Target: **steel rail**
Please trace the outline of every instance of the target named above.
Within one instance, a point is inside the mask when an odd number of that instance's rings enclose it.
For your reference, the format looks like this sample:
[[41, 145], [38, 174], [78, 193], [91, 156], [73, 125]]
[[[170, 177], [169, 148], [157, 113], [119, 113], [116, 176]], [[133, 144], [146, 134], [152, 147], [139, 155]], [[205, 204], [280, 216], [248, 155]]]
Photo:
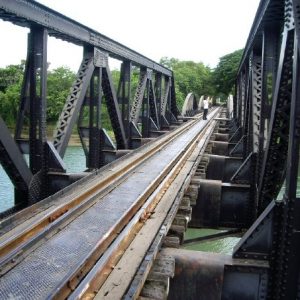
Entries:
[[[104, 267], [100, 271], [102, 280], [104, 280], [109, 274], [113, 266], [129, 243], [134, 237], [142, 226], [142, 225], [149, 216], [160, 199], [160, 197], [174, 179], [176, 174], [181, 167], [184, 161], [187, 159], [197, 143], [199, 136], [204, 135], [203, 130], [208, 127], [209, 123], [206, 123], [203, 129], [192, 140], [188, 142], [184, 149], [172, 160], [139, 197], [127, 211], [109, 233], [108, 242], [102, 241], [89, 253], [86, 256], [82, 263], [78, 265], [75, 269], [70, 271], [63, 281], [55, 288], [53, 289], [53, 293], [49, 295], [49, 299], [60, 299], [68, 297], [73, 290], [81, 280], [98, 260], [100, 256], [100, 252], [104, 254], [104, 258], [100, 264]], [[109, 250], [106, 245], [116, 239], [117, 237], [117, 246], [114, 244]], [[124, 232], [123, 229], [129, 221], [129, 225]], [[214, 116], [217, 112], [216, 110], [213, 114]]]
[[[3, 266], [9, 263], [9, 268], [15, 265], [29, 249], [31, 249], [37, 242], [42, 240], [52, 232], [53, 234], [60, 229], [63, 223], [67, 224], [66, 220], [71, 221], [83, 211], [92, 205], [94, 201], [98, 201], [98, 197], [104, 196], [129, 175], [127, 174], [132, 171], [146, 160], [175, 139], [180, 134], [191, 127], [197, 121], [195, 120], [186, 124], [165, 136], [163, 136], [151, 145], [143, 147], [147, 149], [138, 149], [136, 154], [131, 160], [126, 161], [113, 172], [109, 172], [109, 174], [103, 178], [98, 178], [94, 179], [95, 183], [87, 187], [74, 195], [70, 200], [55, 207], [50, 207], [47, 212], [37, 217], [35, 221], [24, 227], [20, 225], [20, 229], [14, 228], [13, 234], [6, 237], [2, 236], [0, 243], [0, 265], [2, 269], [0, 275], [8, 271]], [[13, 264], [11, 262], [13, 258]]]
[[[166, 228], [170, 227], [178, 209], [180, 201], [175, 201], [182, 192], [187, 186], [183, 184], [189, 181], [185, 178], [192, 173], [183, 175], [184, 178], [178, 178], [182, 170], [190, 172], [195, 163], [197, 165], [197, 159], [190, 165], [186, 166], [187, 162], [190, 161], [192, 154], [196, 153], [198, 157], [199, 152], [203, 152], [213, 131], [215, 125], [214, 118], [211, 118], [199, 135], [188, 144], [181, 158], [176, 163], [168, 174], [136, 214], [105, 252], [105, 255], [103, 255], [74, 291], [69, 297], [70, 300], [81, 299], [79, 298], [89, 299], [93, 298], [113, 271], [118, 268], [118, 262], [125, 252], [130, 252], [131, 246], [143, 227], [144, 231], [141, 235], [145, 234], [147, 226], [152, 228], [151, 235], [147, 232], [148, 241], [143, 247], [146, 253], [153, 240], [155, 240], [159, 233], [161, 241], [167, 232]], [[129, 278], [123, 279], [129, 283], [131, 275], [137, 271], [138, 267], [143, 260], [143, 255], [137, 261], [128, 267], [132, 271], [126, 270]], [[160, 216], [159, 220], [156, 219], [155, 224], [148, 224], [149, 219], [157, 213], [161, 215], [161, 210], [155, 211], [159, 205], [163, 207], [164, 216]], [[114, 296], [108, 295], [108, 299], [112, 296], [114, 299], [121, 298], [124, 294], [126, 288], [124, 285], [119, 292], [114, 292]], [[167, 191], [175, 185], [176, 194], [171, 196]], [[107, 292], [108, 286], [101, 294], [100, 298]], [[160, 234], [163, 225], [164, 235]], [[163, 201], [168, 203], [160, 204]], [[135, 242], [139, 244], [140, 240]], [[114, 282], [114, 279], [109, 280]], [[159, 247], [158, 243], [156, 246]]]
[[[79, 263], [66, 275], [61, 284], [54, 289], [50, 297], [54, 297], [59, 291], [59, 295], [63, 296], [68, 294], [71, 290], [67, 290], [75, 286], [74, 281], [76, 282], [81, 279], [82, 276], [86, 274], [86, 273], [93, 264], [104, 252], [108, 246], [114, 239], [119, 233], [122, 229], [129, 221], [143, 204], [146, 198], [147, 198], [153, 193], [155, 189], [160, 183], [164, 176], [169, 173], [174, 164], [176, 163], [178, 158], [184, 154], [180, 152], [173, 161], [165, 167], [161, 174], [152, 181], [144, 191], [142, 195], [128, 208], [119, 221], [111, 227], [109, 231], [105, 233], [105, 234], [90, 251], [83, 260]], [[198, 121], [194, 121], [184, 127], [184, 130], [179, 130], [172, 140], [174, 143], [175, 138], [190, 130]], [[68, 219], [67, 224], [71, 221], [66, 217], [69, 215], [65, 214], [60, 220], [64, 219]], [[156, 152], [162, 149], [162, 147], [156, 147]], [[171, 141], [164, 143], [164, 146], [169, 145]], [[49, 239], [49, 236], [44, 235], [43, 238], [45, 239]], [[82, 211], [77, 211], [78, 214], [81, 215]], [[193, 132], [188, 134], [194, 134], [194, 130]], [[60, 227], [59, 231], [63, 229]], [[66, 223], [62, 226], [65, 227]], [[99, 202], [99, 199], [96, 201]]]
[[109, 53], [113, 57], [118, 59], [131, 61], [137, 65], [145, 66], [156, 71], [168, 76], [172, 77], [174, 72], [150, 59], [94, 30], [75, 21], [35, 1], [23, 0], [0, 0], [0, 18], [18, 25], [26, 27], [34, 26], [41, 26], [47, 29], [49, 33], [49, 35], [79, 45], [88, 45], [97, 47]]

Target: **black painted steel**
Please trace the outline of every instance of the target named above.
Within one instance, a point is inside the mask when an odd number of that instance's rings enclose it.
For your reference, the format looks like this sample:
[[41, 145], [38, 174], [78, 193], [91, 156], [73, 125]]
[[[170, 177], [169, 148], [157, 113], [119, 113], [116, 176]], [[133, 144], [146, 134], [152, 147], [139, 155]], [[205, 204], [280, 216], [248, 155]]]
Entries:
[[15, 204], [22, 202], [22, 198], [28, 194], [29, 185], [32, 178], [32, 174], [26, 163], [26, 162], [19, 149], [15, 143], [9, 131], [1, 117], [0, 118], [0, 160], [1, 164], [10, 178], [16, 190]]
[[64, 156], [72, 131], [74, 125], [77, 119], [79, 111], [82, 105], [87, 89], [95, 68], [93, 61], [93, 52], [89, 51], [86, 48], [83, 59], [75, 80], [62, 112], [59, 118], [54, 136], [53, 144], [61, 156], [62, 157]]
[[93, 30], [57, 12], [35, 1], [23, 0], [0, 0], [0, 18], [13, 22], [21, 26], [29, 27], [34, 24], [44, 27], [48, 30], [49, 35], [64, 40], [83, 46], [84, 45], [88, 45], [99, 48], [111, 54], [111, 56], [121, 60], [128, 60], [138, 65], [145, 66], [168, 76], [172, 76], [172, 71], [129, 48]]
[[[0, 18], [13, 23], [17, 25], [30, 28], [26, 63], [16, 128], [15, 139], [22, 152], [29, 154], [30, 168], [34, 175], [29, 185], [30, 202], [35, 202], [40, 200], [52, 191], [47, 191], [47, 186], [51, 186], [51, 182], [47, 183], [52, 177], [47, 177], [47, 171], [53, 171], [65, 173], [65, 167], [62, 160], [77, 120], [80, 139], [86, 156], [86, 166], [90, 169], [98, 168], [125, 153], [117, 152], [124, 149], [135, 148], [144, 143], [143, 138], [151, 137], [152, 131], [159, 132], [161, 120], [165, 120], [164, 124], [169, 125], [176, 121], [177, 112], [174, 84], [173, 72], [163, 66], [117, 42], [37, 2], [26, 0], [0, 0]], [[76, 77], [58, 121], [53, 140], [54, 148], [46, 138], [47, 84], [47, 39], [49, 35], [82, 46], [84, 50], [82, 62]], [[109, 57], [115, 58], [122, 61], [121, 73], [118, 92], [115, 89], [108, 63]], [[137, 88], [135, 100], [131, 101], [132, 89], [131, 85], [133, 69], [137, 67], [141, 69], [141, 81]], [[101, 116], [105, 104], [115, 139], [115, 144], [103, 127]], [[30, 125], [29, 137], [27, 137], [24, 128], [28, 120]], [[166, 82], [162, 88], [162, 79]]]
[[130, 134], [129, 130], [130, 126], [129, 124], [130, 120], [131, 90], [131, 85], [132, 67], [132, 63], [129, 61], [124, 61], [121, 66], [120, 78], [117, 95], [118, 95], [118, 101], [121, 106], [122, 116], [123, 124], [124, 122], [125, 131], [127, 139], [127, 143], [129, 143], [128, 139]]
[[[254, 157], [252, 164], [252, 171], [250, 196], [256, 204], [257, 210], [252, 208], [257, 214], [261, 214], [240, 241], [234, 252], [234, 258], [252, 259], [258, 261], [266, 260], [271, 268], [255, 282], [261, 282], [256, 289], [259, 293], [250, 297], [252, 299], [298, 299], [300, 291], [299, 286], [300, 264], [299, 252], [300, 248], [299, 229], [300, 202], [297, 192], [299, 165], [300, 98], [299, 85], [300, 79], [298, 30], [299, 26], [300, 4], [299, 0], [263, 0], [260, 4], [245, 50], [239, 70], [237, 82], [237, 106], [234, 111], [239, 124], [243, 124], [246, 135], [246, 153], [252, 149]], [[225, 271], [225, 285], [230, 286], [236, 279]], [[234, 291], [229, 297], [237, 297], [239, 293], [233, 285], [229, 288]], [[246, 267], [233, 271], [239, 275], [246, 272]], [[285, 188], [282, 196], [277, 195], [285, 182]], [[247, 84], [246, 73], [250, 73], [251, 81]], [[244, 122], [245, 118], [250, 118], [252, 113], [252, 122]], [[245, 92], [248, 88], [250, 97], [245, 97]], [[241, 299], [248, 299], [243, 294]]]
[[284, 197], [282, 202], [278, 204], [277, 211], [274, 218], [274, 222], [278, 228], [274, 232], [273, 240], [274, 244], [271, 259], [272, 274], [269, 287], [269, 293], [275, 299], [296, 299], [299, 295], [299, 285], [300, 263], [299, 250], [300, 252], [300, 238], [299, 234], [300, 226], [299, 220], [300, 208], [300, 200], [297, 196], [297, 177], [299, 165], [299, 159], [300, 125], [299, 121], [300, 115], [300, 95], [299, 82], [300, 78], [299, 51], [299, 43], [295, 35], [293, 70], [292, 99], [290, 113], [291, 118], [289, 124], [290, 128], [287, 163], [288, 167], [286, 171], [286, 185]]
[[261, 171], [262, 175], [259, 184], [259, 206], [261, 212], [268, 204], [278, 193], [284, 180], [287, 152], [289, 129], [289, 116], [292, 86], [291, 81], [293, 58], [294, 30], [290, 30], [284, 32], [283, 36], [280, 60], [278, 68], [278, 75], [272, 103], [272, 109], [267, 142], [263, 163]]

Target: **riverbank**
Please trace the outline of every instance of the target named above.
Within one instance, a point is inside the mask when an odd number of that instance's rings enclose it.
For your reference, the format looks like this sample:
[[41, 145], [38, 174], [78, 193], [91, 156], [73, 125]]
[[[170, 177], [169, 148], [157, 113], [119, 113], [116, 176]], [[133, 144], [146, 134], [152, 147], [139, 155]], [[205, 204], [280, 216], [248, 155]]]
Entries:
[[[72, 132], [68, 145], [69, 146], [81, 146], [81, 143], [80, 138], [77, 132], [77, 128], [75, 128]], [[54, 131], [56, 127], [55, 124], [48, 124], [47, 127], [47, 140], [49, 141], [53, 141], [53, 137]], [[24, 139], [28, 138], [29, 132], [29, 128], [27, 127], [23, 129], [22, 138], [24, 138]], [[14, 137], [15, 129], [14, 127], [10, 127], [8, 128], [12, 136]]]

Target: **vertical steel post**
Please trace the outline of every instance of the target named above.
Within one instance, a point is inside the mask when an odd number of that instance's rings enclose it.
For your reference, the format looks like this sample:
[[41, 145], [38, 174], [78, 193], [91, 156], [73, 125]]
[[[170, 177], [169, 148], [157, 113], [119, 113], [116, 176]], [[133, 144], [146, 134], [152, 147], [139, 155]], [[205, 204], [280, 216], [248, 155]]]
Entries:
[[30, 155], [30, 165], [32, 173], [34, 174], [41, 170], [45, 162], [43, 152], [47, 137], [46, 136], [46, 92], [47, 70], [47, 30], [39, 27], [32, 27], [30, 34], [30, 43], [31, 45], [29, 73], [30, 71], [30, 128], [29, 133]]
[[155, 84], [154, 86], [156, 98], [157, 103], [158, 119], [158, 129], [160, 129], [161, 125], [161, 111], [162, 93], [162, 74], [160, 73], [156, 73], [155, 76]]
[[131, 88], [131, 75], [132, 63], [129, 61], [124, 61], [121, 66], [120, 88], [118, 95], [119, 102], [121, 105], [122, 115], [122, 119], [124, 124], [126, 136], [126, 137], [128, 141], [129, 135], [129, 128], [130, 110]]
[[262, 98], [260, 111], [259, 141], [259, 145], [257, 162], [259, 169], [262, 164], [263, 156], [266, 145], [267, 135], [271, 109], [272, 93], [275, 87], [277, 66], [278, 56], [277, 52], [280, 34], [279, 29], [275, 26], [270, 27], [266, 26], [263, 31], [262, 40], [262, 85], [261, 90]]
[[89, 108], [89, 148], [87, 162], [87, 167], [90, 169], [95, 169], [101, 167], [103, 164], [102, 150], [103, 146], [103, 139], [101, 138], [102, 134], [101, 129], [101, 114], [102, 92], [101, 84], [102, 80], [102, 68], [96, 68], [90, 82]]

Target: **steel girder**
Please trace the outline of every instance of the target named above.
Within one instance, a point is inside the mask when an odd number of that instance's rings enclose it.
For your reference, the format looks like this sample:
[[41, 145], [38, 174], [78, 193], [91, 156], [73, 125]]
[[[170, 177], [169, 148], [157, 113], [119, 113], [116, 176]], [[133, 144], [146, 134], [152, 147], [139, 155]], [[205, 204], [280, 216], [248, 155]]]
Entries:
[[258, 192], [259, 192], [259, 208], [261, 212], [270, 202], [270, 201], [276, 197], [283, 183], [285, 174], [287, 151], [288, 143], [289, 127], [290, 109], [292, 86], [290, 79], [292, 75], [293, 61], [294, 29], [290, 30], [285, 30], [283, 34], [282, 42], [275, 88], [273, 96], [271, 116], [268, 131], [268, 137], [262, 166]]
[[271, 24], [272, 25], [283, 21], [284, 17], [284, 0], [262, 0], [259, 5], [252, 27], [250, 31], [242, 58], [238, 72], [241, 73], [242, 69], [249, 57], [252, 50], [254, 44], [260, 41], [263, 28]]
[[156, 97], [157, 105], [157, 109], [159, 116], [158, 124], [160, 129], [160, 114], [161, 110], [162, 96], [162, 74], [160, 73], [156, 73], [155, 75], [155, 79], [154, 88]]
[[[125, 134], [125, 130], [115, 90], [113, 84], [108, 64], [108, 55], [96, 49], [95, 48], [91, 59], [93, 63], [91, 67], [90, 74], [85, 80], [88, 82], [83, 85], [86, 87], [83, 91], [81, 89], [80, 101], [74, 102], [74, 106], [77, 105], [76, 114], [74, 114], [74, 119], [78, 117], [77, 111], [80, 110], [78, 122], [78, 128], [79, 134], [87, 159], [87, 167], [91, 169], [99, 168], [105, 164], [105, 160], [103, 154], [103, 150], [110, 149], [115, 150], [114, 144], [110, 139], [106, 132], [102, 127], [101, 113], [103, 98], [105, 102], [112, 126], [113, 131], [115, 136], [118, 149], [127, 149], [127, 142]], [[85, 127], [83, 124], [84, 108], [88, 106], [89, 124]], [[71, 133], [72, 129], [72, 126], [66, 129]], [[87, 95], [87, 87], [89, 87], [89, 92]], [[87, 137], [89, 142], [84, 142]], [[66, 112], [64, 115], [68, 115]]]
[[[101, 60], [104, 60], [104, 63], [100, 62], [95, 65], [99, 68], [102, 68], [102, 88], [106, 103], [108, 112], [111, 122], [113, 130], [115, 135], [117, 146], [120, 149], [126, 149], [127, 145], [124, 126], [123, 123], [116, 93], [112, 80], [112, 78], [108, 63], [108, 54], [99, 54], [106, 57], [102, 56]], [[102, 53], [99, 50], [98, 53]]]
[[33, 2], [28, 0], [0, 0], [0, 18], [10, 21], [18, 25], [29, 27], [34, 24], [38, 25], [48, 30], [49, 35], [64, 40], [83, 46], [88, 45], [99, 48], [110, 54], [111, 56], [121, 60], [125, 60], [132, 61], [134, 64], [147, 67], [168, 76], [172, 76], [172, 71], [129, 48], [71, 19], [37, 2]]
[[192, 116], [196, 114], [200, 108], [199, 106], [198, 108], [198, 104], [196, 98], [196, 97], [193, 93], [189, 93], [186, 97], [183, 105], [181, 115], [184, 116]]
[[175, 81], [174, 76], [171, 76], [171, 88], [170, 111], [169, 109], [170, 119], [172, 121], [176, 121], [178, 116], [180, 113], [177, 106], [176, 99], [175, 85]]
[[144, 68], [140, 68], [140, 75], [134, 98], [132, 102], [130, 114], [130, 124], [131, 128], [130, 133], [130, 139], [137, 136], [144, 137], [149, 137], [152, 130], [156, 130], [160, 129], [160, 121], [159, 117], [158, 108], [161, 102], [157, 102], [156, 94], [159, 98], [160, 101], [161, 86], [161, 76], [156, 76], [157, 84], [153, 82], [153, 75], [151, 70]]
[[252, 144], [252, 149], [251, 149], [254, 153], [258, 153], [259, 142], [260, 124], [260, 118], [262, 95], [262, 62], [261, 57], [254, 54], [252, 61], [252, 94], [251, 96], [252, 100], [252, 123], [250, 126], [252, 132], [249, 132], [250, 139], [249, 144]]
[[[249, 143], [253, 137], [252, 148], [257, 157], [254, 166], [255, 172], [252, 176], [255, 180], [258, 204], [258, 211], [260, 215], [241, 240], [235, 249], [233, 257], [246, 260], [267, 261], [269, 265], [264, 284], [259, 286], [260, 298], [265, 299], [295, 299], [299, 296], [300, 256], [299, 258], [300, 242], [299, 229], [300, 199], [297, 194], [299, 165], [300, 119], [300, 91], [299, 84], [300, 80], [299, 49], [298, 31], [300, 11], [300, 1], [296, 0], [275, 1], [262, 1], [260, 7], [264, 10], [258, 12], [257, 16], [263, 16], [260, 20], [256, 17], [256, 22], [253, 26], [258, 32], [248, 41], [240, 69], [240, 79], [243, 75], [244, 65], [252, 52], [251, 74], [252, 78], [250, 86], [252, 106], [253, 133], [247, 132], [253, 136], [248, 138]], [[284, 195], [282, 199], [275, 200], [284, 181], [285, 183]], [[241, 88], [239, 78], [237, 88], [239, 100]], [[280, 16], [278, 8], [284, 7]], [[274, 18], [270, 17], [273, 8]]]
[[33, 177], [30, 183], [29, 192], [29, 202], [33, 203], [41, 199], [45, 198], [48, 194], [46, 175], [48, 170], [48, 166], [46, 156], [46, 145], [47, 141], [46, 122], [46, 105], [47, 57], [47, 31], [45, 28], [33, 26], [31, 29], [29, 37], [29, 96], [29, 145], [29, 162], [30, 168], [34, 176]]
[[151, 120], [153, 125], [158, 129], [160, 128], [160, 122], [158, 114], [156, 95], [154, 85], [153, 80], [150, 80], [149, 83], [149, 111]]
[[85, 50], [84, 56], [75, 80], [58, 121], [56, 130], [54, 134], [53, 144], [62, 158], [65, 153], [72, 131], [74, 125], [77, 119], [79, 111], [84, 99], [87, 90], [93, 73], [95, 68], [93, 58], [93, 52]]
[[137, 125], [138, 121], [139, 121], [141, 109], [142, 107], [143, 101], [148, 79], [150, 80], [151, 76], [150, 72], [147, 72], [147, 69], [143, 68], [140, 71], [140, 76], [138, 85], [135, 94], [133, 102], [131, 108], [130, 117], [130, 121], [136, 125]]
[[0, 116], [0, 160], [1, 164], [8, 175], [14, 185], [16, 193], [15, 202], [16, 205], [21, 203], [23, 197], [27, 198], [28, 194], [29, 186], [32, 178], [32, 174], [26, 163], [24, 158], [18, 147], [11, 136], [11, 135], [2, 118]]
[[293, 73], [291, 102], [290, 113], [288, 147], [285, 192], [282, 201], [278, 203], [275, 209], [274, 217], [273, 242], [271, 256], [271, 264], [272, 274], [269, 286], [269, 294], [275, 299], [295, 299], [299, 296], [300, 254], [300, 225], [299, 221], [300, 207], [300, 199], [297, 195], [297, 177], [299, 169], [300, 115], [300, 90], [299, 83], [300, 79], [299, 42], [295, 33], [294, 48]]
[[126, 136], [127, 138], [127, 142], [128, 144], [129, 131], [130, 115], [130, 111], [131, 89], [132, 67], [132, 63], [129, 61], [124, 61], [121, 66], [120, 78], [117, 95], [118, 95], [118, 101], [121, 106], [122, 118], [124, 124]]
[[[51, 191], [47, 191], [48, 171], [66, 172], [62, 159], [65, 153], [75, 123], [79, 119], [79, 133], [87, 158], [87, 167], [91, 169], [99, 168], [109, 161], [127, 151], [116, 153], [120, 149], [128, 149], [131, 145], [131, 139], [137, 135], [140, 139], [151, 136], [151, 130], [156, 131], [156, 135], [161, 134], [161, 120], [168, 120], [168, 124], [175, 121], [178, 113], [176, 105], [173, 72], [161, 65], [117, 42], [75, 21], [36, 2], [25, 0], [0, 1], [0, 18], [20, 26], [29, 27], [31, 31], [28, 38], [28, 51], [16, 129], [15, 138], [22, 152], [30, 155], [30, 165], [33, 175], [29, 185], [31, 203], [40, 200]], [[53, 145], [46, 138], [47, 52], [47, 36], [52, 36], [84, 47], [83, 59], [76, 78], [61, 114], [55, 131]], [[141, 103], [131, 99], [132, 87], [132, 73], [133, 65], [147, 71], [148, 77]], [[116, 93], [108, 63], [109, 56], [122, 61], [121, 75], [118, 92]], [[101, 116], [104, 101], [116, 140], [116, 147], [102, 126]], [[142, 122], [142, 129], [140, 133], [138, 127], [130, 125], [131, 115], [135, 101], [139, 106], [135, 113], [135, 124], [139, 118]], [[24, 126], [28, 119], [30, 126], [29, 139], [24, 139]], [[83, 118], [83, 112], [88, 106], [89, 124], [82, 124]], [[162, 86], [163, 79], [170, 83]]]
[[[91, 119], [90, 128], [92, 128], [95, 120], [97, 123], [96, 127], [100, 128], [100, 121], [99, 117], [100, 111], [100, 106], [102, 95], [102, 88], [105, 99], [112, 126], [116, 139], [117, 145], [119, 149], [125, 149], [127, 146], [124, 127], [119, 107], [108, 64], [108, 55], [96, 49], [92, 51], [86, 50], [84, 57], [78, 72], [77, 76], [62, 112], [60, 116], [56, 131], [54, 135], [54, 145], [58, 152], [63, 157], [75, 123], [77, 121], [79, 112], [83, 105], [86, 95], [88, 87], [92, 84], [90, 91], [92, 95], [91, 99], [94, 99], [93, 94], [93, 75], [95, 71], [100, 68], [98, 76], [100, 84], [98, 87], [98, 97], [99, 99], [97, 103], [93, 100], [96, 103], [91, 102], [90, 105], [96, 107], [97, 114], [90, 114]], [[83, 136], [80, 132], [81, 138]]]
[[42, 169], [44, 162], [43, 156], [44, 148], [47, 139], [46, 134], [46, 91], [47, 69], [47, 31], [43, 28], [32, 27], [31, 30], [29, 41], [30, 42], [29, 77], [30, 112], [29, 149], [30, 147], [30, 165], [33, 175]]
[[[261, 16], [262, 19], [255, 19], [253, 27], [259, 29], [258, 33], [249, 40], [241, 64], [237, 82], [237, 103], [238, 109], [236, 107], [238, 123], [243, 125], [244, 143], [244, 159], [252, 152], [257, 154], [255, 174], [254, 187], [258, 193], [258, 200], [259, 212], [261, 212], [278, 192], [283, 182], [282, 176], [274, 175], [274, 167], [279, 164], [278, 169], [283, 170], [286, 143], [280, 143], [281, 151], [273, 147], [281, 136], [287, 136], [288, 132], [285, 131], [284, 110], [290, 108], [279, 101], [285, 101], [285, 95], [278, 95], [279, 91], [286, 90], [282, 86], [283, 82], [279, 83], [277, 71], [278, 56], [277, 51], [280, 34], [279, 29], [284, 20], [284, 16], [278, 12], [284, 4], [276, 1], [262, 1], [257, 16]], [[281, 57], [285, 57], [289, 63], [285, 62], [283, 66], [285, 72], [281, 77], [286, 79], [291, 71], [291, 55], [292, 41], [289, 42], [289, 59], [285, 54], [284, 49]], [[283, 121], [283, 129], [279, 132], [275, 130], [273, 124], [278, 124]], [[273, 135], [271, 145], [267, 147], [267, 141], [270, 140], [272, 133]], [[274, 178], [267, 178], [267, 174], [273, 174]], [[271, 117], [271, 105], [273, 108], [273, 120]], [[282, 160], [275, 156], [276, 153], [282, 157]], [[271, 194], [267, 185], [271, 185]], [[276, 84], [278, 88], [277, 95], [275, 90]], [[282, 108], [277, 110], [277, 105]], [[272, 13], [274, 14], [274, 18], [271, 18]], [[255, 24], [259, 20], [260, 24]], [[265, 167], [267, 163], [270, 167]], [[273, 185], [277, 186], [276, 190]], [[268, 199], [263, 200], [266, 196]]]
[[170, 122], [171, 124], [172, 119], [170, 115], [168, 115], [168, 112], [171, 112], [171, 106], [173, 93], [172, 88], [172, 80], [170, 77], [166, 77], [165, 75], [165, 85], [164, 94], [161, 103], [161, 112], [160, 110], [161, 118], [161, 124], [165, 126], [169, 126]]

